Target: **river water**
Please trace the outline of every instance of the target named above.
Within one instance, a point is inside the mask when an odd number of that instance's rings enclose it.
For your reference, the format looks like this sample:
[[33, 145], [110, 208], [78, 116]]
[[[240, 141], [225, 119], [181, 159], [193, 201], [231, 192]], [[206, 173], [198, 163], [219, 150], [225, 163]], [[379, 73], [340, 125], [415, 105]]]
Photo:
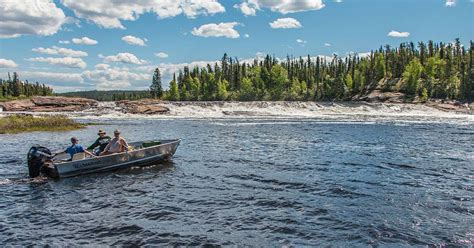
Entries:
[[[415, 117], [407, 120], [381, 118], [369, 119], [343, 118], [339, 120], [319, 118], [266, 118], [202, 118], [198, 119], [158, 118], [98, 119], [107, 125], [91, 126], [83, 130], [56, 133], [40, 132], [0, 136], [0, 244], [7, 245], [207, 245], [320, 246], [358, 246], [377, 245], [398, 247], [432, 245], [474, 246], [474, 123], [470, 121], [449, 120], [443, 121]], [[54, 150], [66, 146], [70, 136], [77, 136], [83, 144], [91, 144], [99, 127], [110, 131], [118, 127], [129, 141], [148, 140], [152, 138], [182, 138], [182, 142], [172, 162], [143, 168], [134, 168], [58, 180], [27, 180], [26, 151], [36, 142]], [[87, 116], [80, 121], [91, 121]]]

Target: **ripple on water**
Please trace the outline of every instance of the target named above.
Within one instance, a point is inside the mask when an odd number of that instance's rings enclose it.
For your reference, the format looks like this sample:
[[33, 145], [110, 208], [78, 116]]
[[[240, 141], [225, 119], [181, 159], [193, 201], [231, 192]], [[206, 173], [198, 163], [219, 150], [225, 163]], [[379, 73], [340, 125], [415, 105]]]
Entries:
[[[108, 131], [119, 127], [129, 141], [146, 140], [151, 137], [168, 138], [183, 137], [183, 141], [171, 163], [143, 168], [135, 168], [60, 180], [28, 179], [24, 157], [32, 142], [27, 135], [21, 134], [0, 139], [0, 196], [0, 243], [21, 246], [34, 245], [83, 246], [290, 246], [335, 246], [339, 247], [366, 246], [473, 246], [473, 161], [472, 125], [408, 119], [402, 122], [382, 119], [375, 122], [366, 118], [357, 123], [347, 120], [263, 120], [220, 120], [214, 125], [212, 120], [151, 119], [147, 120], [113, 120], [105, 127]], [[81, 130], [56, 134], [37, 132], [35, 142], [59, 149], [66, 144], [64, 138], [74, 134], [86, 143], [95, 141], [97, 126]]]

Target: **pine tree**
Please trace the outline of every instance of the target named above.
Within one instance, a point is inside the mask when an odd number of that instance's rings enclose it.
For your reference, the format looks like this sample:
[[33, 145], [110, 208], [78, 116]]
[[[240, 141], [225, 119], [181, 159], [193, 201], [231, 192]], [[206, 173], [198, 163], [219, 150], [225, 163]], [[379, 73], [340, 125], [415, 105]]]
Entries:
[[170, 82], [170, 88], [166, 95], [167, 99], [196, 100], [293, 100], [297, 99], [306, 100], [323, 100], [346, 99], [367, 94], [377, 87], [380, 80], [389, 81], [397, 81], [403, 77], [401, 88], [399, 84], [387, 86], [384, 90], [391, 91], [399, 91], [415, 96], [419, 95], [442, 98], [448, 97], [455, 99], [471, 99], [474, 93], [472, 59], [473, 48], [465, 49], [457, 39], [454, 45], [433, 42], [423, 43], [403, 43], [396, 47], [384, 46], [371, 52], [370, 56], [366, 57], [351, 55], [342, 59], [335, 56], [331, 59], [324, 60], [319, 57], [313, 60], [310, 56], [295, 58], [288, 56], [285, 61], [280, 61], [274, 56], [267, 55], [262, 59], [255, 59], [249, 63], [243, 63], [225, 54], [220, 61], [214, 64], [209, 64], [201, 68], [197, 67], [192, 68], [186, 67], [179, 71], [176, 88]]
[[153, 98], [161, 98], [163, 95], [163, 91], [162, 87], [161, 76], [159, 68], [156, 68], [154, 71], [153, 77], [152, 79], [152, 83], [150, 87], [150, 92]]
[[18, 75], [15, 71], [13, 74], [13, 78], [11, 86], [12, 88], [11, 92], [13, 97], [19, 97], [21, 95], [20, 82]]

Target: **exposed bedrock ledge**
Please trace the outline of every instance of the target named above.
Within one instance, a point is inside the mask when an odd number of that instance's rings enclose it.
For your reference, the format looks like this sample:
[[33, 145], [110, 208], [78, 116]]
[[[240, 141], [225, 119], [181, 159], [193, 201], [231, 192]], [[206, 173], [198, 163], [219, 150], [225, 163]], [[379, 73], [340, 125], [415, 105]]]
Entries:
[[150, 115], [155, 114], [164, 114], [169, 113], [170, 109], [166, 107], [161, 105], [163, 102], [159, 100], [147, 99], [143, 99], [145, 100], [129, 101], [125, 101], [127, 100], [116, 102], [117, 106], [121, 107], [123, 112], [125, 113], [136, 114], [146, 114]]
[[36, 97], [29, 99], [21, 100], [17, 100], [0, 103], [0, 107], [2, 107], [4, 111], [18, 111], [41, 112], [52, 112], [75, 111], [80, 111], [95, 107], [98, 105], [98, 102], [94, 100], [82, 98], [56, 97], [51, 96], [45, 97]]

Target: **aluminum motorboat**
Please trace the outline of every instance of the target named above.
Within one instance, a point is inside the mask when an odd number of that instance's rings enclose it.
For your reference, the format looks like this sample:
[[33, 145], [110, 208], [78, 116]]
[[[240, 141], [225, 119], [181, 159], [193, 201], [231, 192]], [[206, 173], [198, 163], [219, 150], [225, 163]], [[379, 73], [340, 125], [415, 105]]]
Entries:
[[93, 157], [87, 157], [85, 153], [74, 154], [73, 158], [68, 158], [69, 154], [62, 154], [55, 157], [48, 148], [41, 146], [35, 146], [31, 147], [28, 153], [28, 165], [30, 177], [36, 177], [43, 174], [49, 177], [58, 178], [71, 177], [84, 174], [107, 171], [123, 168], [138, 166], [142, 166], [153, 165], [169, 159], [174, 155], [181, 140], [176, 138], [175, 140], [167, 140], [145, 141], [129, 143], [129, 150], [121, 153], [117, 153]]

